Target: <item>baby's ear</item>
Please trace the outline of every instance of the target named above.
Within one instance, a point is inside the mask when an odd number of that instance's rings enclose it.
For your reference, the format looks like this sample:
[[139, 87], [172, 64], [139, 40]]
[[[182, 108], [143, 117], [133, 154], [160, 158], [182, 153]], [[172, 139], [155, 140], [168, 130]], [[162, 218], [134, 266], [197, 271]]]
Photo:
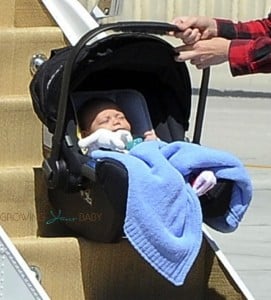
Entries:
[[87, 130], [81, 130], [80, 134], [81, 132], [81, 138], [84, 138], [89, 135], [88, 134]]

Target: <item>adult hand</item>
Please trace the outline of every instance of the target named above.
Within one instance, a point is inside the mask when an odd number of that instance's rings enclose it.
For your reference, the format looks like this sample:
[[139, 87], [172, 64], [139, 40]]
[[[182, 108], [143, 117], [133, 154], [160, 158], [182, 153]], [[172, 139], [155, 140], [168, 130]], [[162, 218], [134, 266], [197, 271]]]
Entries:
[[170, 33], [170, 35], [173, 35], [178, 38], [182, 39], [182, 41], [186, 44], [193, 44], [198, 41], [201, 40], [210, 39], [214, 37], [217, 37], [217, 25], [215, 19], [214, 19], [207, 17], [202, 16], [194, 17], [182, 16], [184, 17], [178, 17], [174, 19], [173, 19], [172, 23], [176, 25], [180, 30], [180, 32]]
[[197, 195], [200, 196], [204, 195], [207, 192], [212, 188], [214, 187], [214, 186], [217, 182], [216, 178], [213, 172], [211, 171], [203, 171], [198, 175], [192, 185], [192, 187]]
[[176, 60], [182, 62], [188, 60], [199, 69], [203, 69], [208, 67], [212, 65], [216, 65], [228, 61], [228, 57], [229, 49], [231, 41], [223, 38], [213, 38], [209, 40], [201, 40], [197, 42], [192, 45], [183, 45], [176, 48], [175, 51], [180, 53], [176, 56]]

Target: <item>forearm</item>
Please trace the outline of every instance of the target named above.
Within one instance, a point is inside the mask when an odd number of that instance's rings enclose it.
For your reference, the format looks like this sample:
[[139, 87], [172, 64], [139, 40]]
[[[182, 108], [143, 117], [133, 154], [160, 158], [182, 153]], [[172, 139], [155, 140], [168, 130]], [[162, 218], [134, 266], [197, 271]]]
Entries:
[[234, 24], [231, 20], [223, 19], [215, 19], [217, 27], [217, 36], [229, 39], [235, 39], [237, 36], [236, 28], [235, 28]]
[[255, 73], [271, 73], [271, 38], [267, 37], [259, 37], [258, 39], [252, 40], [232, 40], [230, 45], [228, 58], [232, 75], [237, 76]]
[[215, 19], [217, 26], [217, 34], [219, 37], [223, 37], [229, 39], [255, 39], [259, 37], [260, 36], [265, 36], [270, 37], [271, 35], [271, 21], [270, 17], [264, 19], [245, 22], [241, 22], [235, 23], [233, 21], [225, 19]]

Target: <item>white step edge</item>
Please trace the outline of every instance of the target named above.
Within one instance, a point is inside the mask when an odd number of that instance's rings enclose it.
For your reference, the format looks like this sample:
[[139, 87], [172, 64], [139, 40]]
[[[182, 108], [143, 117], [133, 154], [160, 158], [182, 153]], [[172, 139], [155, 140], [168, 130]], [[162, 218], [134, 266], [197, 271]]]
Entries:
[[255, 299], [242, 280], [221, 250], [218, 246], [214, 239], [211, 236], [204, 224], [203, 225], [202, 229], [205, 237], [207, 241], [215, 253], [215, 254], [218, 259], [223, 265], [228, 272], [228, 273], [239, 288], [240, 290], [246, 298], [246, 300], [255, 300]]
[[36, 300], [50, 300], [48, 295], [37, 279], [35, 274], [30, 268], [18, 251], [2, 227], [0, 225], [0, 299], [9, 300], [19, 299]]

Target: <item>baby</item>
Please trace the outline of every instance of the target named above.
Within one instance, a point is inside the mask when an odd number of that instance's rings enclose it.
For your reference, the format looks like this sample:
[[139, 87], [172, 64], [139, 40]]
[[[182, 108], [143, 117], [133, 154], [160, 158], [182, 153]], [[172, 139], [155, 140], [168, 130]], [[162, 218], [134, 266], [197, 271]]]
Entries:
[[[78, 118], [78, 122], [82, 138], [79, 140], [78, 144], [80, 148], [91, 156], [92, 151], [100, 149], [105, 149], [127, 153], [134, 146], [139, 143], [144, 141], [159, 140], [154, 131], [154, 130], [146, 131], [142, 137], [134, 139], [131, 133], [131, 126], [123, 112], [115, 102], [107, 98], [100, 98], [98, 99], [93, 99], [90, 101], [86, 101], [79, 110], [77, 114]], [[209, 171], [204, 171], [199, 174], [196, 177], [191, 183], [197, 195], [200, 196], [204, 194], [216, 184], [216, 178], [213, 172]]]
[[92, 101], [88, 101], [78, 110], [78, 121], [82, 138], [79, 142], [79, 147], [88, 149], [88, 153], [90, 156], [92, 151], [102, 148], [116, 151], [125, 152], [130, 149], [133, 145], [143, 141], [156, 140], [157, 137], [153, 130], [146, 131], [142, 137], [133, 139], [131, 132], [131, 126], [123, 112], [116, 103], [106, 98], [101, 98], [97, 99], [92, 99]]

